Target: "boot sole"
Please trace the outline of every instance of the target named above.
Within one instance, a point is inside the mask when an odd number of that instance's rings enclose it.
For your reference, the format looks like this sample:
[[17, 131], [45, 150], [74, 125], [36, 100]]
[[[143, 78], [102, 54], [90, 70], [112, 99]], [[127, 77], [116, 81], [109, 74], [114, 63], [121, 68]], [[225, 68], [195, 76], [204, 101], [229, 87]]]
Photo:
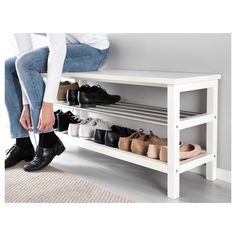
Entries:
[[65, 147], [63, 146], [61, 147], [59, 147], [61, 148], [57, 150], [56, 155], [58, 156], [62, 154], [65, 150]]

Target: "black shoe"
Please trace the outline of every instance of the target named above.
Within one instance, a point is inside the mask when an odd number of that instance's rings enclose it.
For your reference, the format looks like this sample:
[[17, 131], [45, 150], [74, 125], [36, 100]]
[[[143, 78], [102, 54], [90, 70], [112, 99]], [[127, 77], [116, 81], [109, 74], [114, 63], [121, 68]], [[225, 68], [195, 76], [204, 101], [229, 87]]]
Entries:
[[121, 137], [125, 137], [129, 136], [135, 132], [137, 132], [136, 130], [125, 127], [118, 126], [116, 125], [112, 125], [111, 127], [111, 131], [118, 133], [119, 133]]
[[11, 167], [15, 165], [19, 162], [23, 160], [28, 161], [29, 161], [33, 160], [35, 153], [34, 148], [26, 149], [24, 149], [16, 145], [14, 145], [7, 151], [5, 161], [5, 168], [7, 168]]
[[99, 86], [94, 86], [90, 87], [87, 85], [83, 85], [85, 86], [80, 87], [79, 92], [79, 103], [81, 107], [96, 107], [96, 105], [108, 105], [113, 104], [119, 101], [122, 98], [118, 95], [111, 95], [106, 92], [107, 91], [103, 89]]
[[53, 147], [49, 148], [37, 147], [36, 154], [33, 160], [25, 165], [24, 168], [25, 171], [36, 171], [42, 169], [48, 165], [53, 159], [57, 154], [58, 156], [64, 152], [65, 148], [63, 144], [59, 138], [58, 141]]
[[67, 92], [66, 96], [67, 102], [69, 105], [70, 106], [72, 106], [79, 105], [78, 98], [78, 91], [80, 90], [69, 90], [71, 89], [67, 90]]
[[55, 111], [54, 113], [55, 117], [55, 121], [53, 127], [55, 129], [59, 128], [58, 127], [58, 123], [57, 114], [63, 114], [62, 110], [58, 109], [60, 110]]
[[108, 146], [115, 148], [119, 147], [118, 146], [119, 138], [120, 138], [120, 134], [118, 132], [108, 131], [105, 134], [105, 145]]
[[68, 130], [69, 124], [71, 123], [76, 124], [74, 123], [79, 123], [81, 120], [72, 113], [73, 112], [68, 111], [68, 112], [60, 114], [57, 114], [58, 126], [58, 131], [64, 131]]
[[136, 132], [135, 130], [128, 128], [114, 125], [111, 127], [111, 131], [107, 131], [105, 135], [105, 145], [108, 146], [116, 148], [118, 147], [119, 138], [122, 137], [127, 137], [131, 135], [132, 133]]
[[131, 135], [133, 133], [137, 131], [135, 130], [124, 127], [114, 125], [111, 127], [111, 131], [97, 129], [95, 132], [94, 137], [94, 141], [97, 143], [104, 144], [107, 146], [108, 146], [116, 148], [118, 147], [119, 138], [122, 137], [127, 137]]
[[101, 144], [105, 144], [105, 136], [106, 130], [96, 129], [94, 133], [94, 142]]

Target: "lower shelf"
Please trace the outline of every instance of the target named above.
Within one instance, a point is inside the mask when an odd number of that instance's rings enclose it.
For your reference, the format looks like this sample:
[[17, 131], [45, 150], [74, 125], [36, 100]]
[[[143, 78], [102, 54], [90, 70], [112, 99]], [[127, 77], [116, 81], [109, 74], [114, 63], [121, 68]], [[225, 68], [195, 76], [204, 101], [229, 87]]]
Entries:
[[[151, 159], [145, 156], [138, 155], [131, 152], [124, 151], [116, 148], [109, 147], [105, 145], [98, 144], [89, 139], [86, 139], [68, 136], [68, 135], [64, 133], [61, 135], [71, 138], [75, 143], [77, 145], [82, 148], [112, 157], [118, 159], [138, 165], [165, 173], [169, 172], [168, 171], [168, 163], [155, 159]], [[199, 155], [197, 156], [187, 160], [180, 161], [179, 173], [183, 173], [184, 172], [192, 169], [196, 167], [204, 164], [210, 161], [214, 158], [213, 154], [210, 154], [204, 151]]]

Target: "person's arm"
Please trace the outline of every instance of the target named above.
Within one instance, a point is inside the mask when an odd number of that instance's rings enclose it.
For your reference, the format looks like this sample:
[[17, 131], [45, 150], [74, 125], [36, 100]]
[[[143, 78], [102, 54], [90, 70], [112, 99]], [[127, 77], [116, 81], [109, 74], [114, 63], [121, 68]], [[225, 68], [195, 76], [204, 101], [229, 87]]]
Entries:
[[65, 34], [48, 34], [48, 41], [49, 51], [48, 62], [47, 77], [46, 84], [42, 106], [39, 119], [38, 128], [41, 131], [46, 131], [53, 126], [54, 122], [55, 122], [55, 118], [53, 110], [53, 104], [56, 100], [56, 98], [60, 81], [66, 54], [66, 43]]
[[[21, 55], [21, 54], [31, 50], [33, 49], [33, 45], [31, 35], [31, 33], [18, 33], [14, 34], [17, 50], [18, 51], [17, 56]], [[22, 95], [23, 105], [28, 105], [29, 103], [29, 102], [26, 95], [24, 90], [22, 88]]]
[[47, 34], [48, 40], [49, 51], [48, 62], [47, 77], [45, 90], [43, 102], [50, 103], [54, 103], [56, 100], [59, 85], [63, 68], [65, 58], [66, 54], [66, 41], [65, 34]]

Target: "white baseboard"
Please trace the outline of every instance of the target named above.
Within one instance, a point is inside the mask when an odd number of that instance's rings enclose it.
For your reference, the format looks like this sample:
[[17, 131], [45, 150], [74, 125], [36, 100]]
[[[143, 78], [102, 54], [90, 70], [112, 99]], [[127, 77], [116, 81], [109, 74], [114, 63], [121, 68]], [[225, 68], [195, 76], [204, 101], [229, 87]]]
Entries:
[[[217, 171], [217, 179], [225, 182], [231, 183], [231, 171], [223, 169], [218, 168]], [[205, 165], [203, 166], [202, 166], [192, 169], [191, 172], [197, 173], [203, 175], [205, 175], [206, 171], [206, 169]]]

